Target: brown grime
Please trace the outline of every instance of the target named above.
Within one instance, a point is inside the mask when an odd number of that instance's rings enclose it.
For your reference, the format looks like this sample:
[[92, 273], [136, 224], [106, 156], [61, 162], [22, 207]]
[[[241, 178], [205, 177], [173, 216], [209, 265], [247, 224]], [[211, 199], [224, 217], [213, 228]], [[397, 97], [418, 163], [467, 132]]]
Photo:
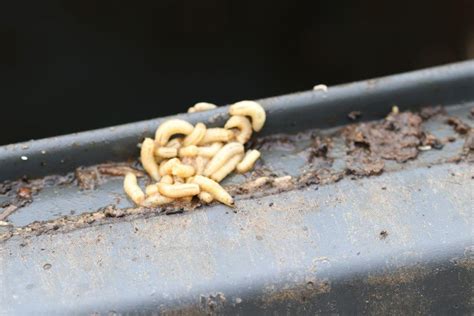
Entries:
[[457, 117], [448, 117], [447, 121], [445, 122], [452, 126], [457, 133], [461, 134], [465, 134], [469, 132], [470, 131], [470, 127], [459, 118]]
[[[396, 114], [391, 114], [385, 119], [381, 121], [353, 124], [336, 131], [328, 136], [322, 136], [313, 131], [308, 131], [293, 135], [272, 135], [252, 140], [254, 148], [264, 148], [269, 151], [281, 149], [295, 152], [303, 140], [309, 140], [309, 144], [298, 152], [308, 163], [303, 171], [298, 175], [281, 181], [282, 175], [274, 174], [279, 170], [274, 170], [263, 162], [257, 164], [255, 170], [245, 176], [244, 183], [223, 185], [238, 200], [270, 195], [314, 185], [318, 186], [337, 182], [347, 176], [371, 176], [379, 174], [384, 171], [386, 160], [393, 160], [398, 164], [417, 157], [419, 153], [417, 147], [421, 144], [436, 144], [437, 138], [422, 130], [422, 116], [409, 112]], [[160, 208], [129, 208], [119, 209], [111, 206], [75, 216], [65, 216], [50, 221], [34, 222], [26, 226], [18, 227], [6, 234], [0, 235], [0, 239], [7, 239], [13, 235], [35, 235], [73, 230], [91, 225], [99, 225], [119, 220], [124, 217], [128, 219], [192, 211], [202, 205], [194, 201], [190, 203], [176, 202]], [[36, 193], [44, 187], [55, 186], [76, 181], [77, 185], [84, 188], [95, 188], [110, 176], [121, 176], [123, 172], [132, 170], [138, 175], [143, 175], [142, 171], [137, 169], [133, 163], [110, 163], [79, 169], [73, 174], [62, 176], [51, 176], [34, 180], [23, 179], [16, 181], [6, 181], [0, 185], [0, 194], [4, 194], [11, 199], [4, 203], [3, 207], [13, 206], [18, 207], [30, 203]], [[470, 130], [464, 145], [464, 154], [455, 153], [452, 157], [441, 162], [458, 162], [472, 155], [474, 139]], [[332, 165], [335, 158], [345, 160], [345, 169], [337, 169]], [[335, 141], [343, 145], [345, 151], [338, 154], [333, 153]]]

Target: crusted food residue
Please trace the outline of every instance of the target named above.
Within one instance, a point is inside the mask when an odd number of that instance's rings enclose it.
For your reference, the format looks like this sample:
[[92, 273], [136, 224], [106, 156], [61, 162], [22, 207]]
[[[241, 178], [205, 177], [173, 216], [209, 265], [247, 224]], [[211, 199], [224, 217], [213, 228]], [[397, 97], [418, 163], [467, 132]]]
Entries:
[[359, 175], [371, 175], [381, 173], [384, 167], [384, 163], [382, 159], [393, 160], [401, 162], [416, 158], [418, 154], [418, 146], [421, 144], [422, 132], [421, 124], [423, 119], [418, 115], [410, 112], [404, 112], [392, 111], [383, 121], [364, 123], [347, 126], [343, 131], [348, 149], [347, 167], [349, 172]]
[[470, 127], [459, 118], [457, 117], [448, 117], [448, 120], [447, 118], [446, 123], [452, 126], [457, 133], [461, 134], [465, 134], [469, 132], [470, 131]]

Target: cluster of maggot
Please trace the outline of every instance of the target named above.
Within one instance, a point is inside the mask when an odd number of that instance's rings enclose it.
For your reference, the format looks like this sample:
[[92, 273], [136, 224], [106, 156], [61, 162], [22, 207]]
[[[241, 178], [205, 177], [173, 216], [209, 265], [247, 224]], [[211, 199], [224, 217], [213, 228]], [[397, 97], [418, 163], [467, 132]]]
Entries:
[[[215, 200], [229, 206], [234, 206], [234, 199], [219, 183], [227, 176], [233, 172], [244, 173], [252, 169], [260, 154], [259, 150], [249, 150], [245, 153], [244, 145], [251, 138], [253, 131], [257, 132], [261, 130], [265, 122], [266, 116], [265, 112], [261, 105], [253, 101], [241, 101], [229, 106], [230, 117], [223, 128], [207, 128], [205, 124], [199, 122], [194, 126], [185, 120], [177, 119], [171, 119], [161, 124], [156, 131], [154, 140], [146, 137], [141, 146], [140, 160], [144, 168], [154, 182], [146, 187], [145, 192], [139, 186], [135, 174], [129, 172], [124, 178], [124, 190], [133, 202], [140, 206], [153, 207], [171, 203], [175, 201], [191, 201], [195, 195], [204, 203], [208, 204]], [[201, 102], [188, 109], [189, 113], [210, 110], [217, 107], [213, 104]]]

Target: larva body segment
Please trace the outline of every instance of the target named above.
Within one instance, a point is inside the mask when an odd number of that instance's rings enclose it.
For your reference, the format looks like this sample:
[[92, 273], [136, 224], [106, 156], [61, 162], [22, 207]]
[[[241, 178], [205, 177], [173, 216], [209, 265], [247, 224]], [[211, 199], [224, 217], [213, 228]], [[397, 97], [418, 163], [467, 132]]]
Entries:
[[211, 203], [214, 199], [213, 196], [209, 193], [205, 191], [202, 191], [198, 194], [198, 198], [203, 202], [207, 204]]
[[160, 181], [160, 183], [174, 184], [174, 180], [172, 176], [167, 174], [163, 176], [162, 177]]
[[166, 174], [171, 175], [172, 169], [172, 168], [177, 165], [180, 164], [180, 160], [177, 158], [172, 158], [172, 159], [165, 161], [160, 164], [159, 171], [159, 173], [161, 176], [168, 175]]
[[182, 147], [179, 150], [179, 157], [193, 157], [197, 156], [199, 152], [199, 148], [195, 145], [188, 145], [190, 146]]

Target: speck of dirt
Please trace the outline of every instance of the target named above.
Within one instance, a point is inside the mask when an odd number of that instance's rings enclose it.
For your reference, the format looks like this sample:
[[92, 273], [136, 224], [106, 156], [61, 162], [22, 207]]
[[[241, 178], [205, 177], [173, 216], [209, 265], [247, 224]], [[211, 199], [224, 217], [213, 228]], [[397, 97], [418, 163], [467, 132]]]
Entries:
[[385, 187], [380, 188], [383, 190], [384, 190], [388, 189]]
[[379, 238], [382, 240], [387, 238], [388, 236], [388, 232], [386, 230], [382, 230], [379, 234]]
[[263, 236], [259, 235], [256, 235], [256, 239], [260, 241], [263, 240]]
[[18, 197], [25, 199], [31, 199], [32, 191], [30, 188], [26, 187], [20, 187], [18, 190], [17, 195], [18, 193]]
[[272, 202], [271, 202], [269, 203], [269, 207], [271, 207], [275, 204]]
[[49, 270], [52, 266], [51, 264], [47, 263], [43, 265], [43, 269], [45, 270]]
[[348, 113], [347, 117], [351, 120], [354, 121], [358, 120], [362, 115], [362, 112], [358, 111], [353, 111], [349, 113]]

